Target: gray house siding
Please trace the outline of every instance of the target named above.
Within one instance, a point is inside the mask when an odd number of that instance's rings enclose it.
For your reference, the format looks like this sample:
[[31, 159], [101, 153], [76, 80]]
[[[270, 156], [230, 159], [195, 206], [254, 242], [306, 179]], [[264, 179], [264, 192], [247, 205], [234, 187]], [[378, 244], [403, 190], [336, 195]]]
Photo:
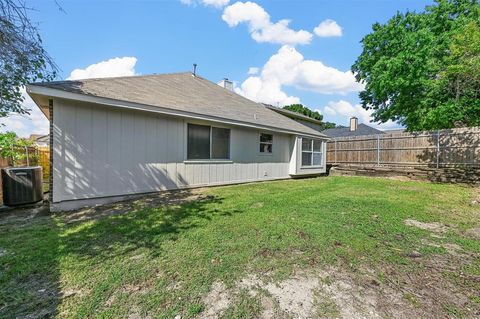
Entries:
[[[289, 167], [296, 137], [292, 135], [274, 132], [273, 155], [263, 155], [259, 154], [259, 129], [223, 125], [140, 111], [133, 111], [71, 100], [54, 99], [53, 136], [53, 210], [63, 209], [62, 202], [76, 200], [118, 196], [190, 187], [289, 178]], [[227, 127], [231, 129], [231, 155], [229, 161], [186, 161], [186, 145], [187, 123], [211, 124], [213, 126]]]

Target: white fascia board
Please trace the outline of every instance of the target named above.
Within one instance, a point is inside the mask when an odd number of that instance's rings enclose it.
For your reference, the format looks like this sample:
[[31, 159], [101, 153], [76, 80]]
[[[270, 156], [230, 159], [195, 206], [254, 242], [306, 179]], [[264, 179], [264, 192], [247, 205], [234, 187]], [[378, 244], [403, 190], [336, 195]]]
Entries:
[[245, 122], [232, 120], [190, 112], [149, 105], [118, 100], [70, 92], [31, 84], [27, 86], [27, 93], [29, 93], [64, 99], [104, 105], [127, 109], [143, 111], [158, 113], [167, 115], [193, 119], [204, 120], [214, 122], [246, 127], [266, 130], [270, 131], [303, 136], [312, 138], [323, 139], [328, 139], [327, 137], [320, 135], [306, 134], [306, 133], [289, 130], [281, 129], [264, 125], [257, 125]]
[[327, 142], [333, 139], [330, 138], [325, 136], [316, 136], [305, 134], [296, 134], [296, 136], [300, 138], [304, 137], [313, 139], [320, 140]]

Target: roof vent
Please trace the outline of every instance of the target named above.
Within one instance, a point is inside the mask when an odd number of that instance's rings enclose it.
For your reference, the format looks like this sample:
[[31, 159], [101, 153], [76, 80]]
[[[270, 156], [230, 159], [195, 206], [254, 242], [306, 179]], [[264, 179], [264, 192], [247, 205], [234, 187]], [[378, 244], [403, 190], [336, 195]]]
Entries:
[[350, 120], [350, 131], [356, 131], [358, 127], [358, 118], [356, 117], [351, 117]]
[[195, 78], [196, 74], [197, 65], [195, 62], [193, 65], [193, 72], [192, 74]]
[[224, 78], [224, 79], [217, 83], [220, 86], [228, 90], [233, 92], [233, 82], [228, 80], [228, 78]]

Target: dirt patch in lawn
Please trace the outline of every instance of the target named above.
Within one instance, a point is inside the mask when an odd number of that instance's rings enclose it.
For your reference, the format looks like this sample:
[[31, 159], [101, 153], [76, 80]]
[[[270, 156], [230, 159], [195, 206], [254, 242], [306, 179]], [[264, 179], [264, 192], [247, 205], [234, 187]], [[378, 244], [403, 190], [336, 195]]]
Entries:
[[465, 235], [466, 235], [473, 238], [480, 240], [480, 227], [476, 227], [478, 228], [472, 228], [465, 231]]
[[450, 311], [462, 309], [463, 315], [474, 317], [475, 310], [471, 308], [469, 296], [474, 295], [474, 291], [467, 292], [453, 285], [441, 273], [452, 266], [450, 258], [432, 262], [432, 258], [423, 260], [419, 258], [422, 271], [401, 272], [390, 266], [386, 266], [381, 270], [366, 269], [362, 271], [352, 272], [344, 271], [345, 267], [332, 267], [297, 273], [284, 281], [273, 281], [269, 275], [248, 275], [239, 281], [229, 290], [222, 282], [214, 282], [210, 292], [204, 297], [205, 310], [198, 318], [220, 318], [229, 307], [235, 304], [239, 292], [247, 290], [250, 295], [260, 299], [261, 311], [257, 314], [258, 318], [416, 318], [442, 318], [451, 315]]
[[205, 310], [202, 314], [202, 318], [218, 318], [229, 307], [231, 302], [232, 294], [227, 288], [223, 282], [215, 282], [212, 286], [210, 292], [204, 297], [203, 301], [206, 306]]
[[318, 278], [313, 278], [306, 276], [297, 275], [278, 283], [268, 282], [263, 282], [258, 276], [249, 276], [241, 280], [238, 286], [249, 291], [251, 294], [255, 295], [260, 291], [266, 292], [266, 296], [262, 297], [262, 305], [270, 305], [271, 308], [264, 309], [265, 313], [275, 313], [274, 305], [278, 304], [279, 309], [285, 313], [294, 315], [295, 317], [306, 318], [311, 314], [314, 306], [315, 292], [319, 287], [320, 283]]
[[427, 230], [436, 233], [442, 233], [446, 232], [448, 228], [444, 225], [438, 222], [426, 223], [411, 219], [407, 219], [403, 222], [408, 226], [410, 226], [425, 230]]
[[422, 244], [429, 246], [438, 248], [442, 248], [446, 250], [448, 254], [456, 256], [458, 256], [462, 255], [464, 251], [463, 251], [462, 247], [456, 244], [452, 243], [439, 243], [433, 242], [427, 239], [422, 239]]
[[471, 204], [474, 205], [480, 205], [480, 187], [475, 187], [473, 193]]
[[40, 217], [49, 215], [49, 210], [48, 205], [40, 204], [32, 207], [25, 207], [15, 208], [0, 212], [0, 226], [4, 225], [13, 224], [17, 227], [29, 226], [33, 219]]
[[64, 217], [66, 223], [84, 222], [85, 221], [104, 218], [110, 216], [126, 214], [150, 207], [154, 207], [156, 208], [165, 206], [180, 205], [189, 202], [211, 201], [214, 197], [208, 196], [202, 194], [203, 189], [190, 189], [188, 190], [181, 190], [160, 192], [152, 194], [138, 196], [132, 199], [93, 207], [87, 207], [80, 209], [63, 213], [59, 213]]

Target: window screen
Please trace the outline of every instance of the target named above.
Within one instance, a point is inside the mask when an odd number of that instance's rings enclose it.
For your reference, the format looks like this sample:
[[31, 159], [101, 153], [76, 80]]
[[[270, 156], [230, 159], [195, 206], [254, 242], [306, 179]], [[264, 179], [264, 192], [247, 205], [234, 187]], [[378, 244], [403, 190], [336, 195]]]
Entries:
[[212, 154], [211, 159], [228, 159], [230, 151], [229, 149], [230, 145], [230, 130], [228, 129], [212, 127]]
[[187, 158], [188, 159], [229, 159], [230, 149], [230, 129], [220, 128], [202, 125], [188, 124]]
[[311, 166], [312, 164], [312, 139], [302, 138], [302, 166]]
[[210, 126], [197, 125], [193, 124], [188, 124], [188, 130], [187, 153], [187, 159], [210, 159]]
[[311, 166], [312, 164], [312, 157], [310, 152], [302, 152], [302, 166]]

